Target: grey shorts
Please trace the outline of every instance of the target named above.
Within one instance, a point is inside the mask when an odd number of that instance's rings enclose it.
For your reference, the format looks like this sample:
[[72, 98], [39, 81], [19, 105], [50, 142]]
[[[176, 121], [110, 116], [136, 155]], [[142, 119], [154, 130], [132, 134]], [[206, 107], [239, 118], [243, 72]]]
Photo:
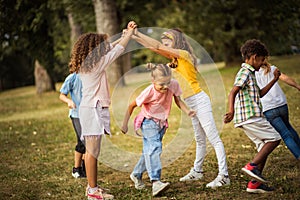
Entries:
[[281, 140], [281, 136], [279, 134], [273, 127], [265, 118], [261, 118], [259, 121], [251, 122], [252, 123], [242, 125], [241, 127], [249, 138], [249, 139], [255, 143], [257, 150], [259, 152], [266, 142], [272, 142], [276, 141]]
[[95, 107], [80, 107], [79, 112], [79, 116], [80, 122], [82, 129], [82, 137], [86, 136], [97, 135], [110, 134], [110, 116], [109, 109], [106, 107], [102, 107], [99, 106]]

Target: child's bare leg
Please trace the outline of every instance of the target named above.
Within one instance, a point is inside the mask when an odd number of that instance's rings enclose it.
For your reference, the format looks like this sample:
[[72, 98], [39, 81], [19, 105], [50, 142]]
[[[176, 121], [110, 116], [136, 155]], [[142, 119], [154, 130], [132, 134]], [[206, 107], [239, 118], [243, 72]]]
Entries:
[[97, 186], [97, 159], [100, 152], [101, 136], [91, 136], [89, 137], [85, 137], [86, 141], [86, 147], [85, 162], [86, 172], [88, 183], [91, 188], [93, 188]]
[[81, 167], [82, 161], [82, 156], [83, 154], [76, 151], [75, 152], [75, 166], [74, 167], [76, 168]]
[[269, 154], [279, 145], [280, 141], [280, 140], [272, 142], [267, 142], [262, 148], [255, 156], [252, 161], [252, 163], [254, 163], [258, 165], [260, 171], [262, 171], [264, 167], [266, 161]]

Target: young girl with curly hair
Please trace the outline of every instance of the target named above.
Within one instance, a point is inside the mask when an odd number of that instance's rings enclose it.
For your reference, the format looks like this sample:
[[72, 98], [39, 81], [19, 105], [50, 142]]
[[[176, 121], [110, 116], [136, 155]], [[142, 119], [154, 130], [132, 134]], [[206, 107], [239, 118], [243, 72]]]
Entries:
[[134, 22], [129, 22], [127, 30], [122, 36], [118, 43], [114, 46], [108, 42], [108, 36], [104, 34], [88, 33], [81, 36], [75, 44], [71, 56], [71, 60], [69, 66], [72, 72], [79, 73], [82, 84], [82, 98], [79, 109], [79, 117], [82, 130], [82, 139], [84, 139], [86, 146], [85, 165], [88, 184], [86, 192], [89, 200], [100, 199], [113, 199], [112, 195], [106, 193], [97, 186], [97, 159], [100, 153], [101, 139], [103, 134], [110, 134], [110, 119], [109, 110], [110, 100], [109, 87], [106, 72], [106, 70], [111, 63], [122, 54], [131, 36], [136, 25]]

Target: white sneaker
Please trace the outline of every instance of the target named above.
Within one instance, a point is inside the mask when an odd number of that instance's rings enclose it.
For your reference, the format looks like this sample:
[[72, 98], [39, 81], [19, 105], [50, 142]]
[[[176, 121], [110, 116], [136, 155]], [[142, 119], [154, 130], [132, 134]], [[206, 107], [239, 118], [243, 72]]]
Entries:
[[164, 183], [160, 181], [157, 181], [153, 183], [152, 188], [152, 195], [155, 196], [163, 192], [169, 188], [170, 184], [169, 182]]
[[88, 200], [113, 200], [114, 198], [114, 196], [110, 194], [102, 192], [104, 191], [99, 188], [95, 191], [96, 192], [90, 193], [88, 189], [87, 190], [86, 194], [88, 198]]
[[230, 184], [230, 180], [228, 176], [223, 175], [219, 175], [215, 178], [216, 179], [206, 185], [206, 187], [210, 188], [214, 188], [213, 189], [218, 187], [225, 186], [229, 186]]
[[142, 180], [137, 178], [137, 177], [132, 174], [134, 173], [131, 173], [130, 176], [131, 180], [134, 182], [135, 186], [135, 187], [137, 190], [141, 190], [145, 188], [145, 185]]
[[181, 183], [183, 181], [192, 181], [199, 180], [203, 178], [203, 173], [199, 172], [197, 172], [192, 168], [188, 174], [181, 178], [180, 179]]

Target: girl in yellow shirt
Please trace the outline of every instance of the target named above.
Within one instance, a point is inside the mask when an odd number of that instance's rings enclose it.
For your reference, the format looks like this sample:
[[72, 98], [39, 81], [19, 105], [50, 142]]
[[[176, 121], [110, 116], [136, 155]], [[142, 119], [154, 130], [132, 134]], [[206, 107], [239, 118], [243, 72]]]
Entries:
[[223, 143], [220, 138], [215, 123], [212, 112], [211, 102], [209, 97], [201, 88], [197, 78], [196, 60], [191, 47], [184, 35], [179, 29], [170, 29], [162, 34], [160, 42], [138, 31], [135, 32], [132, 38], [147, 48], [163, 56], [172, 60], [172, 62], [168, 64], [173, 70], [174, 77], [176, 78], [183, 92], [183, 97], [186, 103], [191, 109], [196, 111], [196, 116], [192, 118], [192, 122], [196, 141], [196, 156], [194, 164], [189, 173], [180, 179], [180, 181], [189, 181], [198, 180], [203, 178], [203, 164], [206, 153], [206, 136], [215, 150], [218, 162], [219, 170], [218, 176], [211, 182], [206, 185], [205, 187], [214, 188], [226, 185], [230, 185], [230, 180], [228, 175], [228, 171], [225, 152]]

